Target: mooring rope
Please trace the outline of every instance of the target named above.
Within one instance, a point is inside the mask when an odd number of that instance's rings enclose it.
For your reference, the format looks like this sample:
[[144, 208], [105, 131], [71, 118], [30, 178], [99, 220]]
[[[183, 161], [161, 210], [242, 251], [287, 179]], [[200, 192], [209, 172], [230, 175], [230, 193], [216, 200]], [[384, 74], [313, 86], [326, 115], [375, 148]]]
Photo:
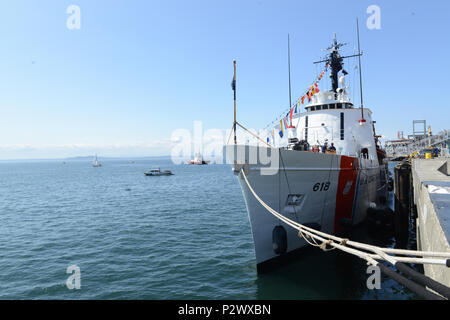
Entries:
[[[382, 248], [375, 246], [367, 244], [357, 242], [331, 235], [303, 225], [297, 222], [293, 221], [274, 210], [269, 206], [259, 197], [251, 186], [245, 174], [241, 168], [241, 172], [247, 185], [252, 193], [261, 205], [267, 210], [275, 216], [284, 222], [292, 227], [309, 235], [311, 233], [316, 236], [321, 236], [328, 239], [333, 240], [339, 243], [344, 243], [347, 245], [366, 250], [371, 251], [378, 254], [378, 250], [385, 253], [389, 253], [405, 255], [435, 257], [450, 258], [450, 253], [444, 252], [437, 252], [419, 251], [400, 249], [386, 248]], [[446, 265], [446, 259], [442, 259], [436, 264]]]
[[[274, 210], [261, 199], [251, 186], [242, 167], [240, 171], [249, 189], [258, 202], [268, 211], [277, 218], [298, 231], [299, 236], [312, 246], [319, 247], [325, 251], [336, 249], [352, 254], [362, 259], [366, 260], [368, 264], [380, 267], [380, 269], [394, 279], [427, 299], [442, 299], [442, 297], [433, 293], [411, 281], [405, 278], [381, 264], [376, 260], [383, 260], [388, 262], [398, 269], [406, 270], [409, 269], [409, 274], [413, 270], [402, 264], [402, 262], [408, 263], [427, 264], [448, 265], [448, 260], [450, 253], [444, 252], [432, 252], [408, 250], [401, 249], [383, 248], [358, 242], [328, 234], [305, 226], [286, 217]], [[450, 288], [445, 286], [426, 276], [421, 274], [422, 281], [429, 287], [449, 299], [450, 295]], [[448, 258], [447, 259], [412, 258], [408, 257], [393, 257], [387, 253], [415, 256]], [[327, 250], [327, 245], [333, 248]]]

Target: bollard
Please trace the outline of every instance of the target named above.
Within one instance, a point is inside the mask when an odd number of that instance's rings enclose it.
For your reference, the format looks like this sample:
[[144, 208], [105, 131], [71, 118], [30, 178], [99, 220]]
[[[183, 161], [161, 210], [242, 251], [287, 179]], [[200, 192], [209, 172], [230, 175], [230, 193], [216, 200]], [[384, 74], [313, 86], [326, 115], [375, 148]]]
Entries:
[[411, 207], [411, 164], [407, 161], [403, 161], [394, 168], [394, 181], [395, 203], [395, 216], [394, 220], [395, 228], [395, 236], [397, 240], [397, 247], [406, 248], [408, 242], [410, 213]]

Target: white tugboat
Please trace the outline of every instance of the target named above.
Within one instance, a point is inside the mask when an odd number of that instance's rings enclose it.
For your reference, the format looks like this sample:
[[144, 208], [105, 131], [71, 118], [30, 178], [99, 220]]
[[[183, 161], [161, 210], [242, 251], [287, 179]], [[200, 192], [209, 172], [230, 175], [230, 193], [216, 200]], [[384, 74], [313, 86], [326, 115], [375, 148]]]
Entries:
[[[337, 42], [335, 38], [327, 59], [318, 63], [326, 63], [331, 69], [331, 90], [324, 90], [311, 97], [311, 102], [305, 107], [306, 111], [297, 115], [288, 130], [288, 139], [278, 147], [242, 145], [235, 144], [226, 146], [227, 157], [233, 154], [234, 171], [237, 176], [244, 196], [253, 235], [258, 271], [269, 262], [308, 245], [298, 234], [296, 230], [285, 225], [267, 211], [250, 191], [243, 174], [247, 176], [250, 185], [263, 201], [272, 208], [292, 220], [330, 234], [340, 234], [348, 227], [354, 226], [365, 220], [367, 208], [387, 199], [387, 190], [388, 172], [384, 152], [379, 148], [371, 110], [362, 106], [356, 109], [350, 100], [344, 77], [346, 73], [343, 69], [343, 59], [348, 57], [341, 57], [339, 50], [343, 44]], [[276, 155], [278, 163], [274, 171], [273, 162], [269, 164], [261, 160], [261, 155], [268, 155], [274, 160]], [[233, 90], [236, 84], [233, 79]]]
[[205, 165], [209, 164], [209, 161], [205, 161], [202, 156], [201, 153], [196, 153], [194, 157], [194, 159], [189, 161], [188, 164], [197, 165]]

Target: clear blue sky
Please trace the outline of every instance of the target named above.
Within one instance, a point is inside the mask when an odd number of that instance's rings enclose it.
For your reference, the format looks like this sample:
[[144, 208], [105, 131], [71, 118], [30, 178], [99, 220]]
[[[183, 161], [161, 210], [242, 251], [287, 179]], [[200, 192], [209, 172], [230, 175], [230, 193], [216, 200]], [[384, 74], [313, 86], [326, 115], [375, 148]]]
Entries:
[[[286, 39], [289, 32], [291, 39], [292, 90], [294, 98], [302, 94], [320, 70], [311, 63], [322, 57], [336, 31], [339, 40], [350, 43], [343, 52], [350, 55], [356, 46], [355, 18], [360, 19], [365, 104], [374, 112], [378, 133], [395, 139], [398, 129], [410, 133], [413, 119], [425, 119], [435, 132], [449, 127], [449, 106], [446, 98], [449, 87], [449, 69], [448, 65], [450, 20], [450, 3], [446, 1], [251, 1], [163, 1], [49, 0], [31, 1], [2, 1], [0, 5], [0, 159], [28, 157], [57, 157], [91, 152], [104, 146], [106, 155], [149, 155], [170, 153], [163, 146], [176, 128], [192, 129], [194, 120], [202, 120], [205, 128], [230, 128], [232, 121], [232, 91], [230, 87], [233, 58], [238, 62], [238, 120], [252, 128], [261, 128], [274, 119], [288, 106]], [[370, 30], [366, 27], [367, 7], [373, 3], [381, 8], [381, 30]], [[81, 8], [81, 30], [70, 30], [66, 27], [67, 7], [73, 4]], [[353, 71], [349, 60], [350, 83], [353, 87]]]

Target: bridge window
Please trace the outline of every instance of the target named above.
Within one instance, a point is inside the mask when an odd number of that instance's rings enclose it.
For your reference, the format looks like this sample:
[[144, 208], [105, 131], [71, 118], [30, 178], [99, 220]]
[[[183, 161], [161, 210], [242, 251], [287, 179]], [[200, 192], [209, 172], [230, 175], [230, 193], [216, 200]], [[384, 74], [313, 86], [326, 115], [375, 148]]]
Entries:
[[344, 140], [344, 114], [342, 111], [340, 114], [340, 140]]
[[329, 107], [331, 109], [335, 109], [335, 104], [330, 104]]
[[342, 109], [342, 103], [338, 103], [337, 106], [338, 109]]
[[316, 110], [321, 110], [323, 108], [320, 106], [316, 106]]
[[324, 109], [322, 110], [328, 109], [328, 105], [323, 105], [322, 109]]

